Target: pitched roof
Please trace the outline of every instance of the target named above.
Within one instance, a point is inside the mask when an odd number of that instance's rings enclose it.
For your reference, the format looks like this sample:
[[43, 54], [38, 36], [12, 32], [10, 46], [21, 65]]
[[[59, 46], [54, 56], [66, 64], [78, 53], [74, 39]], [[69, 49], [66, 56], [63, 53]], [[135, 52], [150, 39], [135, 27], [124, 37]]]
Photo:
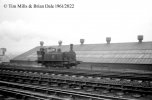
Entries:
[[[140, 43], [136, 42], [131, 42], [127, 43], [120, 43], [102, 44], [92, 44], [74, 45], [74, 51], [76, 52], [77, 56], [77, 60], [85, 62], [105, 63], [121, 63], [138, 64], [152, 64], [152, 42], [144, 42]], [[39, 50], [40, 46], [38, 46], [14, 58], [13, 60], [20, 60], [29, 61], [33, 61], [37, 60], [37, 56], [36, 51]], [[69, 45], [64, 45], [60, 46], [44, 46], [47, 47], [61, 48], [62, 51], [69, 51]]]

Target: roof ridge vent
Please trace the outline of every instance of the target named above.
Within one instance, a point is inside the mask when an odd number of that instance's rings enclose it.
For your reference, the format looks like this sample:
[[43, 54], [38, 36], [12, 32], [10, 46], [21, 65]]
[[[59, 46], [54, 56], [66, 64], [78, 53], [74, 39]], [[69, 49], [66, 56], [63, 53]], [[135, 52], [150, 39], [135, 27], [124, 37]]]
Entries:
[[40, 46], [43, 46], [44, 44], [44, 42], [42, 41], [40, 41]]
[[59, 46], [63, 45], [62, 44], [62, 41], [60, 39], [58, 42]]
[[107, 44], [110, 44], [111, 41], [111, 37], [106, 37], [106, 40]]
[[143, 35], [138, 35], [137, 39], [138, 37], [138, 42], [141, 43], [142, 43], [143, 37]]
[[82, 45], [83, 45], [85, 40], [84, 39], [80, 39], [81, 46]]

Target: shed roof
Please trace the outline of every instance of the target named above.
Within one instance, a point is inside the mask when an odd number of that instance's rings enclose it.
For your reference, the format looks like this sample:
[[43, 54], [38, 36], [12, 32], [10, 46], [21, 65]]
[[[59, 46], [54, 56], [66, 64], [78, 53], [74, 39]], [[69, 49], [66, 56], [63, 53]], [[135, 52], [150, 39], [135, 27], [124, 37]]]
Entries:
[[[120, 43], [102, 44], [92, 44], [74, 45], [74, 51], [76, 52], [77, 56], [77, 60], [85, 62], [103, 63], [120, 63], [137, 64], [152, 64], [152, 42], [144, 42], [140, 43], [136, 42], [131, 42], [127, 43]], [[38, 51], [40, 48], [40, 46], [38, 46], [14, 58], [13, 60], [31, 61], [33, 61], [37, 60], [37, 56], [36, 51]], [[57, 46], [59, 45], [55, 46], [44, 46], [46, 47], [61, 48], [62, 51], [69, 51], [70, 46], [68, 45]]]

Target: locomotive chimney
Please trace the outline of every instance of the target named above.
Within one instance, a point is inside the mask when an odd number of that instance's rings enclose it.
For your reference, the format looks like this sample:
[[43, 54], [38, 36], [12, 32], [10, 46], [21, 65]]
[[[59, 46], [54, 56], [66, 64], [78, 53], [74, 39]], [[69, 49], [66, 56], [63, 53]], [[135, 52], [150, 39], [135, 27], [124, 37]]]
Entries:
[[44, 43], [43, 41], [40, 41], [40, 45], [41, 47], [45, 44]]
[[84, 39], [80, 39], [81, 46], [82, 45], [83, 45], [85, 40]]
[[106, 40], [107, 44], [110, 44], [111, 41], [111, 37], [106, 37]]
[[62, 44], [62, 41], [60, 41], [62, 40], [58, 41], [59, 46], [63, 45]]
[[73, 51], [73, 44], [70, 44], [70, 51]]
[[137, 36], [139, 43], [142, 43], [143, 37], [143, 35], [138, 35], [138, 38]]

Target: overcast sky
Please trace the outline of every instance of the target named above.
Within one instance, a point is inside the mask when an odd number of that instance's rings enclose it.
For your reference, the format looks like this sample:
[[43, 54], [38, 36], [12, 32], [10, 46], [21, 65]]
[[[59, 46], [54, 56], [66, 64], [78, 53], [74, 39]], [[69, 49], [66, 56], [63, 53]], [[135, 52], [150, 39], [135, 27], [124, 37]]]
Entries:
[[[105, 39], [108, 35], [112, 38], [111, 42], [115, 43], [120, 42], [136, 42], [138, 34], [144, 35], [144, 41], [152, 41], [152, 0], [0, 0], [0, 48], [4, 47], [7, 48], [7, 52], [14, 53], [22, 53], [35, 47], [39, 45], [39, 41], [43, 41], [46, 43], [43, 45], [58, 45], [58, 41], [61, 40], [63, 41], [63, 44], [68, 44], [72, 43], [75, 44], [79, 44], [80, 38], [84, 38], [86, 44], [105, 43]], [[3, 5], [6, 4], [47, 4], [68, 4], [75, 4], [75, 8], [70, 9], [70, 8], [14, 8], [4, 8]]]

